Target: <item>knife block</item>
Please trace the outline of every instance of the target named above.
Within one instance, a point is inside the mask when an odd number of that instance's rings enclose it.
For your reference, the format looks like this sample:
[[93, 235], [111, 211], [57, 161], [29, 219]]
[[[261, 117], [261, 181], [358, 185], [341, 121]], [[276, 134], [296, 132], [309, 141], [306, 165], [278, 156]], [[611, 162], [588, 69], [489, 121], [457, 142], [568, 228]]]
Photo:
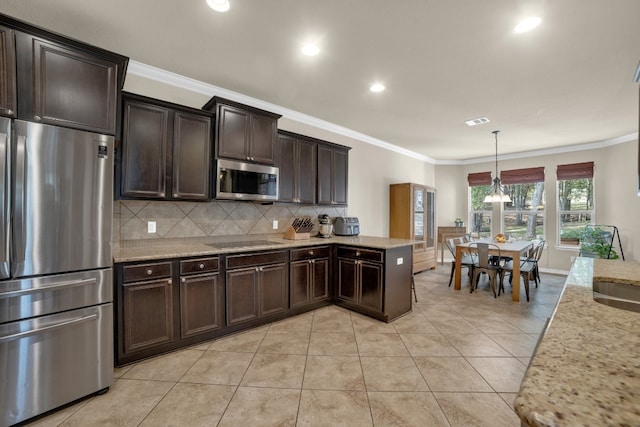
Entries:
[[309, 232], [303, 233], [298, 233], [294, 228], [290, 226], [286, 231], [283, 237], [284, 239], [295, 240], [301, 240], [310, 239], [310, 234]]

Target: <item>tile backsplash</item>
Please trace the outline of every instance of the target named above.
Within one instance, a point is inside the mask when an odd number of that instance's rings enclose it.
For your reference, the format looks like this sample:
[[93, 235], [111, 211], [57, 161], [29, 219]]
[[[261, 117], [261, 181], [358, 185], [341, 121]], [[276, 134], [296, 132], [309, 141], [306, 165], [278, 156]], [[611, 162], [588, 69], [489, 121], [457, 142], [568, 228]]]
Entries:
[[[328, 214], [333, 218], [337, 216], [346, 216], [348, 207], [314, 206], [306, 206], [294, 204], [266, 204], [226, 201], [200, 202], [145, 201], [133, 200], [115, 200], [114, 204], [113, 221], [113, 241], [129, 240], [241, 235], [283, 233], [296, 217], [310, 217], [317, 223], [318, 214]], [[156, 221], [156, 233], [147, 233], [147, 221]], [[272, 226], [274, 220], [278, 220], [278, 229], [274, 230]]]

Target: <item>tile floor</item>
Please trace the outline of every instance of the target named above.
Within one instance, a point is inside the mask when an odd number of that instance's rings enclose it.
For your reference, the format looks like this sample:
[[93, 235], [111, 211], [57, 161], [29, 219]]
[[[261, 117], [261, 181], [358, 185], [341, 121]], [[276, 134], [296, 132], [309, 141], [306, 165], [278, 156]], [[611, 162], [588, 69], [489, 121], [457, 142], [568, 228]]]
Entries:
[[512, 303], [508, 285], [506, 294], [494, 299], [484, 278], [475, 294], [469, 294], [467, 283], [459, 293], [447, 287], [450, 263], [416, 276], [417, 298], [412, 313], [389, 324], [383, 323], [335, 306], [331, 306], [242, 333], [216, 340], [115, 370], [115, 382], [108, 393], [86, 399], [32, 422], [30, 426], [335, 426], [520, 426], [511, 406], [538, 337], [559, 296], [565, 277], [543, 274], [541, 287], [531, 289], [531, 302]]

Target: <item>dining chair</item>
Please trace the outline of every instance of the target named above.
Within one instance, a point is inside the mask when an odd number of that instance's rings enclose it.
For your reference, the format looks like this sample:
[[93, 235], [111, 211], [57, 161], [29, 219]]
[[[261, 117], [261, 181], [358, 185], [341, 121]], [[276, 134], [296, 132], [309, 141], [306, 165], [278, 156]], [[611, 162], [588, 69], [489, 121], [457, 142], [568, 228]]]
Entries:
[[472, 293], [477, 286], [480, 273], [486, 273], [489, 278], [494, 297], [497, 297], [496, 288], [496, 278], [500, 272], [500, 264], [490, 262], [490, 250], [495, 251], [498, 259], [500, 259], [500, 247], [491, 243], [477, 242], [473, 242], [468, 245], [470, 249], [475, 249], [475, 255], [471, 255], [475, 260], [471, 283], [471, 291]]
[[[449, 284], [450, 288], [454, 274], [456, 262], [456, 246], [462, 243], [466, 243], [464, 238], [460, 237], [456, 238], [445, 239], [446, 244], [453, 257], [451, 265], [451, 270]], [[469, 253], [463, 253], [462, 258], [460, 263], [461, 267], [468, 267], [468, 274], [471, 279], [473, 268], [475, 261]]]
[[[543, 249], [546, 241], [542, 240], [534, 246], [525, 259], [520, 262], [520, 275], [522, 278], [524, 284], [527, 301], [530, 301], [529, 294], [529, 283], [530, 277], [533, 277], [537, 289], [539, 280], [538, 263], [542, 254]], [[500, 280], [498, 291], [498, 296], [502, 292], [504, 292], [504, 277], [507, 272], [510, 272], [509, 283], [512, 284], [513, 276], [513, 260], [504, 264], [501, 268], [499, 281]]]

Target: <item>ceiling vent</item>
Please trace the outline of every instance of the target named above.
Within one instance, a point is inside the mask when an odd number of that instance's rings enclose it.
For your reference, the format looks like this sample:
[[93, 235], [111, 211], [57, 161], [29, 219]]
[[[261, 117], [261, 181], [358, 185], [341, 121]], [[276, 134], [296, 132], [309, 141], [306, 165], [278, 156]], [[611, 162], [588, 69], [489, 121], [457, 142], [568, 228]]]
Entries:
[[465, 125], [466, 124], [469, 126], [474, 126], [487, 123], [490, 121], [487, 117], [482, 117], [478, 118], [465, 121]]

